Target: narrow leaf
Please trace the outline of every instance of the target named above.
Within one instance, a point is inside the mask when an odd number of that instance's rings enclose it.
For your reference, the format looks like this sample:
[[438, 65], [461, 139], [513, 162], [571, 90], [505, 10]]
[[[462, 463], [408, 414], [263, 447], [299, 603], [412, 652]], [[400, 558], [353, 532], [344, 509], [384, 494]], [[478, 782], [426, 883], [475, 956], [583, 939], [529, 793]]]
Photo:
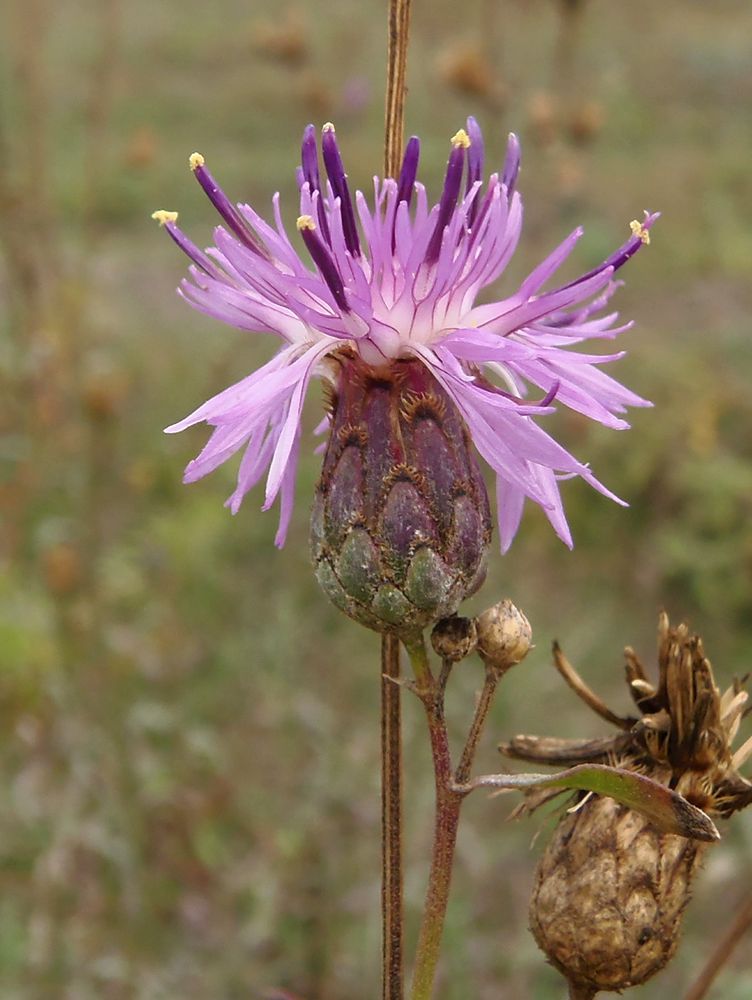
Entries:
[[479, 786], [504, 790], [524, 790], [538, 788], [557, 788], [589, 791], [610, 797], [645, 816], [659, 831], [711, 843], [720, 840], [720, 834], [712, 821], [704, 812], [664, 785], [634, 771], [597, 764], [581, 764], [553, 775], [545, 774], [504, 774], [479, 776], [467, 784], [458, 787], [458, 791], [468, 792]]

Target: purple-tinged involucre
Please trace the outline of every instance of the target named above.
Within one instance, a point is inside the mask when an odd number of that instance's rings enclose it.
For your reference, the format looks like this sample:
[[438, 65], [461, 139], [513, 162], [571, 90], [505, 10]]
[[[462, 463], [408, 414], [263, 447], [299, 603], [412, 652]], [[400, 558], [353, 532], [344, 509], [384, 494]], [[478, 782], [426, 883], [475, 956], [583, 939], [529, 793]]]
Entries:
[[[598, 267], [558, 287], [546, 287], [583, 233], [578, 227], [508, 297], [478, 304], [480, 293], [503, 273], [516, 249], [522, 226], [522, 201], [516, 189], [520, 162], [519, 142], [511, 134], [502, 170], [483, 180], [484, 154], [481, 131], [473, 118], [453, 138], [443, 192], [432, 207], [418, 177], [419, 139], [409, 140], [399, 179], [374, 179], [374, 197], [351, 193], [333, 126], [323, 126], [322, 158], [328, 181], [320, 174], [318, 149], [312, 125], [305, 130], [299, 171], [300, 213], [295, 238], [287, 235], [276, 194], [271, 225], [246, 204], [232, 204], [196, 153], [190, 165], [224, 222], [214, 230], [214, 245], [202, 252], [178, 227], [175, 213], [154, 213], [191, 262], [179, 293], [194, 307], [236, 328], [278, 336], [282, 346], [267, 364], [217, 395], [167, 430], [173, 433], [205, 420], [214, 430], [207, 444], [186, 469], [185, 482], [199, 479], [242, 450], [236, 488], [226, 503], [235, 514], [245, 496], [266, 474], [265, 511], [280, 497], [281, 518], [275, 544], [283, 545], [292, 510], [303, 401], [312, 377], [336, 381], [341, 354], [354, 352], [376, 375], [409, 358], [423, 364], [457, 408], [479, 453], [495, 473], [501, 547], [505, 552], [517, 531], [526, 497], [540, 505], [563, 542], [572, 545], [558, 482], [577, 475], [605, 495], [621, 503], [588, 469], [544, 430], [538, 421], [561, 404], [611, 428], [624, 429], [626, 407], [651, 405], [605, 373], [600, 366], [623, 355], [585, 353], [577, 349], [584, 341], [616, 337], [632, 324], [617, 325], [617, 313], [605, 309], [618, 284], [614, 273], [646, 242], [657, 213], [631, 223], [630, 238]], [[538, 398], [527, 398], [532, 385]]]

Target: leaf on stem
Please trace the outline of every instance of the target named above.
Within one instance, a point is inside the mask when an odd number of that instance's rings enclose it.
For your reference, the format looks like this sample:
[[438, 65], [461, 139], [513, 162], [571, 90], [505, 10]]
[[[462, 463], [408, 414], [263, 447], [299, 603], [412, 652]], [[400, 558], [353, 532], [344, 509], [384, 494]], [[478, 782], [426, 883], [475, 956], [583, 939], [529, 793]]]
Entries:
[[665, 785], [634, 771], [597, 764], [581, 764], [554, 775], [540, 774], [501, 774], [480, 776], [465, 785], [459, 786], [457, 790], [467, 793], [478, 787], [494, 788], [502, 791], [556, 788], [586, 791], [608, 796], [647, 817], [661, 832], [707, 842], [720, 841], [720, 834], [711, 819], [701, 810]]

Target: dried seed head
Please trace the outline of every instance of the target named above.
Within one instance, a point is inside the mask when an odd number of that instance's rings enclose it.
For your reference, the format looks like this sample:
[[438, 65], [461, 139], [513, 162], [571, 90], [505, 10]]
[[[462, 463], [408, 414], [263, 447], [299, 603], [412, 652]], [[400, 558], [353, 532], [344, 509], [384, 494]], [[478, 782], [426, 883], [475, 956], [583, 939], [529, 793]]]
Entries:
[[[644, 982], [667, 963], [676, 949], [682, 913], [689, 899], [692, 878], [707, 845], [659, 833], [646, 818], [607, 798], [581, 798], [579, 805], [562, 818], [537, 868], [530, 910], [531, 927], [541, 949], [579, 991], [620, 990]], [[736, 771], [752, 752], [750, 740], [734, 754], [731, 748], [748, 696], [737, 682], [722, 697], [700, 640], [684, 624], [672, 629], [665, 614], [660, 615], [658, 634], [659, 681], [652, 684], [632, 648], [625, 649], [627, 684], [642, 718], [618, 717], [591, 691], [556, 647], [556, 664], [569, 684], [589, 706], [622, 730], [612, 739], [566, 741], [519, 737], [500, 749], [508, 755], [533, 761], [567, 766], [585, 763], [610, 763], [639, 772], [670, 787], [711, 816], [728, 816], [752, 802], [752, 784]], [[553, 796], [540, 794], [527, 804], [530, 811]]]
[[644, 817], [608, 798], [593, 797], [561, 820], [537, 868], [530, 906], [530, 926], [538, 944], [550, 960], [573, 985], [594, 990], [619, 991], [645, 982], [671, 959], [678, 944], [681, 916], [690, 896], [690, 884], [706, 845], [675, 836], [659, 834]]
[[508, 599], [504, 599], [481, 614], [476, 620], [478, 636], [478, 652], [487, 665], [502, 673], [521, 661], [531, 649], [532, 632], [530, 624], [524, 614]]
[[472, 619], [457, 616], [453, 616], [439, 621], [432, 631], [431, 640], [434, 651], [444, 660], [454, 663], [459, 662], [471, 653], [476, 647], [478, 639], [476, 621]]
[[487, 549], [492, 535], [487, 492], [465, 426], [453, 402], [423, 364], [413, 360], [399, 360], [377, 373], [349, 351], [338, 354], [331, 403], [331, 430], [311, 518], [311, 549], [318, 581], [333, 603], [358, 622], [381, 632], [412, 633], [454, 613], [462, 599], [476, 591], [485, 577]]

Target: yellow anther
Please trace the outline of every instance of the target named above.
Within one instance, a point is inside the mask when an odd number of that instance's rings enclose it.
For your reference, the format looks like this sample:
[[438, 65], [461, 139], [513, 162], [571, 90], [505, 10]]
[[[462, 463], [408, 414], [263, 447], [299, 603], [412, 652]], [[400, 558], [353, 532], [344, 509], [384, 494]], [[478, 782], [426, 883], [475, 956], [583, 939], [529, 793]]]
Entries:
[[634, 236], [637, 236], [644, 245], [648, 245], [650, 242], [650, 235], [648, 229], [646, 229], [642, 223], [637, 220], [630, 221], [630, 228]]
[[160, 226], [164, 226], [168, 222], [176, 222], [178, 218], [178, 213], [174, 211], [158, 210], [152, 213], [151, 218], [158, 222]]
[[470, 138], [464, 129], [460, 129], [451, 139], [452, 145], [456, 148], [461, 147], [465, 149], [469, 148], [471, 144]]
[[333, 123], [328, 122], [323, 125], [322, 130], [324, 132], [335, 132], [335, 127]]
[[195, 152], [190, 155], [189, 160], [190, 169], [194, 171], [198, 168], [204, 165], [205, 159], [202, 154]]
[[308, 230], [315, 230], [316, 226], [313, 217], [309, 215], [301, 215], [296, 222], [297, 231]]

